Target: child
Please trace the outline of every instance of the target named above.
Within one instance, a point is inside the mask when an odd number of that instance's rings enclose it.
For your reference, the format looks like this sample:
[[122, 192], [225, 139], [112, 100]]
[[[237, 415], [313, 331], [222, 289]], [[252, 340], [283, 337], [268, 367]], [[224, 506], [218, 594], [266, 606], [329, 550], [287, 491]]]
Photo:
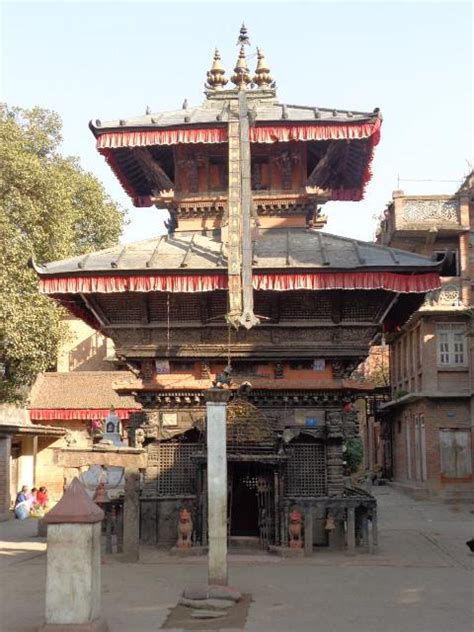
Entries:
[[39, 506], [43, 508], [47, 506], [49, 500], [47, 491], [46, 487], [42, 486], [43, 487], [40, 487], [36, 495], [36, 500]]
[[15, 503], [14, 512], [16, 518], [21, 520], [25, 519], [29, 517], [29, 509], [28, 498], [30, 494], [28, 492], [28, 486], [24, 485], [18, 493], [16, 497]]

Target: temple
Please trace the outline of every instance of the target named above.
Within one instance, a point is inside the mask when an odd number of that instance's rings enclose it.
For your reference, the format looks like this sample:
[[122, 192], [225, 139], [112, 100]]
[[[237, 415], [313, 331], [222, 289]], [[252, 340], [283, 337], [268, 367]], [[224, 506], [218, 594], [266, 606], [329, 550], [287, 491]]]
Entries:
[[227, 423], [229, 478], [229, 537], [254, 539], [261, 546], [289, 546], [288, 523], [296, 510], [305, 516], [306, 540], [312, 545], [335, 544], [353, 536], [366, 541], [368, 520], [375, 520], [375, 502], [371, 496], [344, 485], [344, 450], [357, 433], [357, 414], [353, 404], [368, 388], [350, 376], [381, 334], [399, 329], [422, 303], [427, 292], [438, 288], [440, 263], [420, 255], [323, 232], [326, 201], [359, 201], [370, 178], [372, 157], [380, 136], [382, 118], [379, 109], [363, 112], [279, 103], [275, 83], [262, 50], [257, 49], [255, 73], [250, 72], [246, 57], [247, 33], [242, 27], [237, 61], [229, 84], [217, 49], [207, 75], [204, 104], [194, 108], [185, 101], [178, 110], [90, 124], [97, 146], [136, 207], [153, 206], [169, 210], [166, 235], [36, 267], [41, 290], [114, 341], [117, 357], [131, 369], [114, 386], [118, 394], [136, 399], [142, 410], [132, 413], [127, 427], [131, 447], [143, 447], [148, 457], [141, 495], [141, 539], [161, 545], [174, 545], [179, 511], [184, 507], [193, 515], [193, 544], [207, 544], [205, 409], [205, 391], [216, 382], [232, 390]]

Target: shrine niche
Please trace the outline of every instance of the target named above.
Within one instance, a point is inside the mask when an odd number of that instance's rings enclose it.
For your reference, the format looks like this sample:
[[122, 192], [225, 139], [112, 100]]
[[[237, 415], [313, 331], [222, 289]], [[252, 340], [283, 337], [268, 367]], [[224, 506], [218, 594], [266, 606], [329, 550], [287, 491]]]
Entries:
[[[258, 51], [255, 75], [250, 72], [242, 49], [229, 84], [217, 51], [207, 76], [204, 103], [127, 119], [91, 122], [90, 126], [98, 148], [136, 207], [155, 207], [167, 210], [166, 234], [61, 261], [35, 265], [41, 291], [114, 340], [118, 359], [134, 368], [135, 378], [115, 386], [118, 393], [132, 395], [143, 409], [131, 417], [128, 427], [130, 445], [144, 448], [148, 457], [141, 493], [141, 532], [143, 541], [175, 548], [179, 532], [182, 549], [189, 546], [189, 535], [178, 531], [192, 524], [191, 545], [207, 545], [205, 392], [224, 375], [230, 394], [227, 431], [229, 538], [251, 538], [260, 548], [289, 547], [289, 517], [297, 507], [301, 518], [293, 520], [291, 540], [309, 551], [313, 544], [333, 546], [348, 524], [370, 514], [375, 521], [375, 499], [344, 486], [344, 440], [357, 434], [357, 419], [347, 404], [366, 394], [368, 387], [350, 377], [380, 334], [399, 329], [422, 303], [427, 292], [439, 289], [439, 264], [424, 257], [321, 231], [326, 221], [323, 209], [327, 201], [361, 201], [371, 176], [372, 159], [381, 134], [382, 117], [378, 108], [365, 112], [281, 103], [262, 50]], [[331, 528], [324, 528], [329, 515]]]

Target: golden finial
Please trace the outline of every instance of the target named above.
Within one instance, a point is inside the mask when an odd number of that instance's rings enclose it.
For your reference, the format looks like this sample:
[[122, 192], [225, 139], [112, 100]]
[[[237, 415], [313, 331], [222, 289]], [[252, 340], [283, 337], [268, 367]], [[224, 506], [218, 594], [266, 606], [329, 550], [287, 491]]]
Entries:
[[206, 87], [212, 89], [221, 89], [229, 82], [225, 77], [225, 71], [223, 67], [222, 67], [220, 54], [217, 48], [215, 50], [212, 67], [207, 73], [207, 82]]
[[270, 74], [270, 70], [267, 63], [263, 53], [261, 49], [257, 48], [257, 56], [258, 60], [253, 81], [259, 88], [266, 88], [271, 86], [273, 79]]
[[251, 81], [248, 68], [244, 50], [244, 44], [241, 44], [240, 50], [236, 66], [234, 69], [234, 73], [231, 78], [231, 80], [238, 88], [242, 88], [249, 84]]

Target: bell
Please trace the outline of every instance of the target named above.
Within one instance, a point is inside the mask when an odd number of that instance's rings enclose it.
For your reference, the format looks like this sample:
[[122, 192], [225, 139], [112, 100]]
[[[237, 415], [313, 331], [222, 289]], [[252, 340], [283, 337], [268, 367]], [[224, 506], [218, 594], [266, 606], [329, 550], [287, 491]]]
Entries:
[[329, 530], [334, 530], [337, 528], [336, 527], [333, 516], [328, 515], [325, 522], [325, 530], [331, 531]]
[[110, 499], [107, 492], [105, 488], [105, 484], [103, 482], [99, 482], [93, 497], [93, 501], [98, 504], [105, 503], [109, 501]]

